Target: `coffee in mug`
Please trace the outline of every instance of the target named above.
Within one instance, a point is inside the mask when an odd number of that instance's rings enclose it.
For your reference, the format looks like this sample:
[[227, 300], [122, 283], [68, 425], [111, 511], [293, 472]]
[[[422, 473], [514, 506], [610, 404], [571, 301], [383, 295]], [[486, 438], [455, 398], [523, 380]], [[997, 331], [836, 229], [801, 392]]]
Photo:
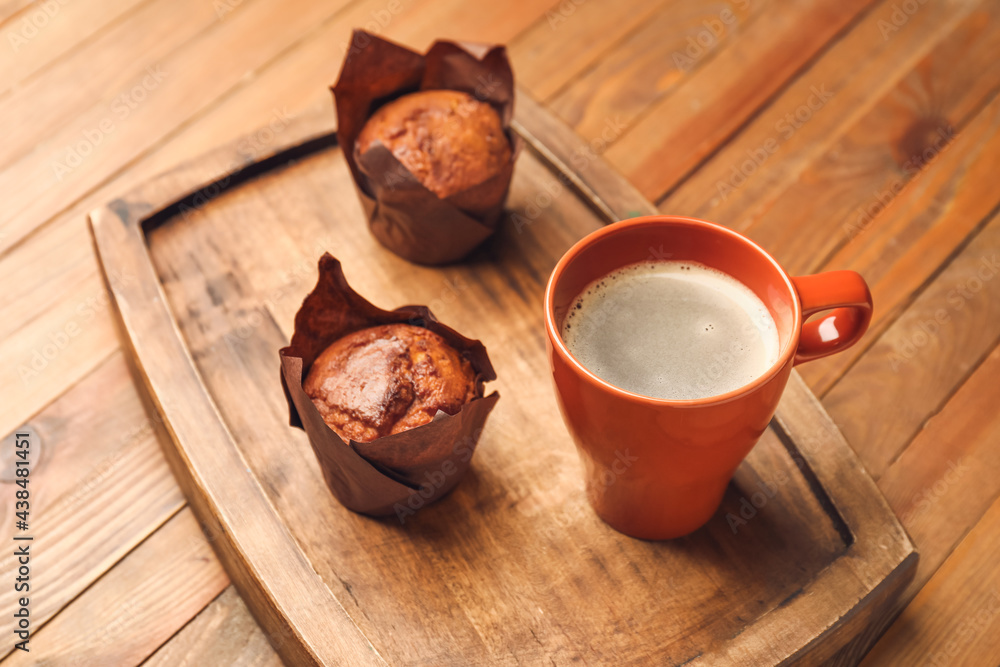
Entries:
[[[599, 516], [618, 531], [643, 539], [668, 539], [687, 534], [705, 524], [718, 509], [730, 478], [771, 421], [794, 365], [836, 353], [862, 338], [872, 315], [871, 294], [862, 277], [851, 270], [792, 277], [765, 250], [737, 232], [709, 222], [677, 216], [659, 215], [622, 220], [593, 232], [572, 246], [554, 267], [545, 292], [545, 328], [549, 362], [559, 407], [582, 460], [587, 498]], [[635, 464], [621, 467], [623, 455]]]
[[764, 303], [753, 291], [726, 273], [692, 261], [652, 260], [624, 266], [592, 282], [574, 301], [562, 326], [561, 335], [569, 350], [583, 366], [605, 381], [627, 391], [658, 399], [688, 400], [712, 397], [740, 388], [766, 372], [779, 358], [779, 339], [776, 325]]

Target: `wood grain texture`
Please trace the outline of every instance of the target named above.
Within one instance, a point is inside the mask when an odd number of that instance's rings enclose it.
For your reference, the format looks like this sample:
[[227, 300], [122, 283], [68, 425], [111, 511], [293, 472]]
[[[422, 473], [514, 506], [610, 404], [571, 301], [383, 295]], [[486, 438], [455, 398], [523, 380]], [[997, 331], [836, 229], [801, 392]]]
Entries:
[[181, 511], [108, 573], [75, 599], [44, 627], [33, 628], [29, 652], [14, 651], [3, 663], [10, 666], [55, 664], [138, 665], [228, 586], [228, 579], [190, 511], [186, 509]]
[[[80, 211], [26, 241], [17, 252], [0, 256], [0, 285], [20, 285], [24, 291], [8, 292], [0, 302], [0, 353], [7, 362], [0, 366], [0, 383], [6, 388], [4, 400], [0, 402], [0, 433], [9, 433], [87, 375], [118, 346], [112, 318], [109, 313], [110, 299], [101, 281], [83, 220], [84, 211]], [[117, 276], [114, 281], [127, 281], [129, 276]]]
[[[904, 452], [879, 479], [879, 486], [920, 552], [920, 560], [912, 581], [897, 600], [888, 602], [882, 614], [883, 622], [874, 622], [864, 629], [856, 645], [847, 647], [838, 654], [839, 664], [857, 664], [888, 626], [887, 621], [895, 618], [924, 586], [964, 537], [977, 523], [1000, 493], [997, 477], [1000, 464], [1000, 421], [994, 408], [998, 392], [995, 378], [1000, 366], [1000, 350], [995, 349], [941, 411], [930, 420]], [[890, 646], [910, 641], [908, 632], [902, 631], [893, 635]], [[878, 655], [883, 656], [904, 651], [898, 646], [880, 649]]]
[[[123, 359], [119, 357], [116, 363], [104, 362], [80, 383], [72, 387], [45, 409], [24, 422], [38, 432], [40, 454], [32, 468], [32, 481], [39, 483], [32, 495], [34, 509], [43, 512], [67, 494], [73, 492], [100, 468], [94, 465], [113, 454], [121, 444], [138, 434], [137, 429], [147, 418], [135, 400]], [[91, 391], [100, 390], [110, 400], [121, 400], [121, 408], [99, 418], [95, 412]], [[6, 514], [12, 521], [3, 523], [0, 534], [6, 539], [13, 535], [13, 514]], [[6, 512], [13, 512], [10, 496], [0, 497], [0, 507]], [[113, 430], [117, 437], [105, 438], [94, 438], [102, 427]]]
[[188, 667], [200, 665], [225, 665], [229, 667], [282, 667], [282, 662], [250, 614], [235, 588], [230, 586], [143, 663], [143, 667]]
[[[865, 654], [879, 633], [868, 635], [869, 628], [885, 628], [891, 618], [891, 610], [900, 590], [912, 579], [919, 556], [912, 548], [908, 537], [892, 513], [887, 513], [885, 500], [877, 494], [875, 504], [854, 501], [871, 496], [873, 483], [858, 460], [852, 459], [850, 465], [857, 474], [852, 475], [840, 474], [839, 479], [843, 484], [849, 478], [852, 485], [840, 499], [830, 499], [855, 534], [856, 557], [878, 560], [887, 556], [899, 565], [880, 583], [871, 589], [864, 604], [843, 619], [838, 630], [842, 639], [815, 652], [816, 662], [805, 656], [805, 664], [819, 664], [819, 659], [828, 667], [856, 665], [858, 656]], [[793, 440], [801, 443], [804, 451], [811, 439], [826, 440], [828, 444], [811, 450], [808, 462], [814, 469], [830, 469], [836, 465], [837, 455], [830, 442], [837, 442], [846, 447], [846, 442], [834, 423], [819, 407], [819, 402], [810, 392], [802, 379], [794, 372], [776, 417]], [[854, 575], [871, 584], [875, 583], [862, 568], [851, 568]], [[884, 517], [892, 517], [887, 525]]]
[[927, 417], [935, 413], [995, 346], [1000, 335], [1000, 222], [1000, 215], [996, 215], [947, 266], [824, 398], [824, 405], [855, 448], [870, 473], [877, 479], [898, 456], [923, 425]]
[[[679, 90], [692, 90], [695, 86], [692, 79], [701, 67], [713, 67], [714, 60], [730, 44], [737, 40], [765, 10], [767, 0], [711, 4], [689, 0], [668, 2], [613, 48], [593, 66], [574, 79], [547, 102], [547, 106], [589, 142], [601, 137], [609, 146], [647, 113], [657, 115], [656, 104]], [[660, 159], [670, 160], [673, 150]], [[657, 126], [665, 125], [658, 118]], [[623, 138], [624, 143], [635, 141]]]
[[[510, 55], [516, 72], [518, 84], [539, 99], [547, 101], [578, 77], [600, 66], [600, 60], [606, 52], [616, 50], [617, 42], [639, 28], [666, 15], [676, 16], [675, 7], [677, 3], [672, 0], [590, 0], [586, 2], [550, 3], [543, 17], [517, 35], [509, 44]], [[616, 20], [608, 21], [609, 12], [613, 12]]]
[[975, 527], [923, 588], [862, 664], [868, 667], [922, 664], [972, 667], [997, 664], [1000, 660], [1000, 570], [996, 566], [996, 555], [1000, 546], [1000, 501], [995, 501]]
[[[210, 104], [220, 94], [298, 40], [304, 30], [332, 14], [347, 1], [322, 3], [265, 0], [243, 3], [221, 19], [212, 4], [200, 2], [189, 13], [185, 7], [172, 5], [168, 12], [150, 10], [150, 34], [137, 32], [134, 24], [127, 25], [133, 39], [153, 41], [152, 35], [163, 35], [163, 44], [135, 51], [142, 54], [123, 69], [116, 58], [114, 66], [82, 56], [71, 61], [76, 67], [63, 67], [60, 75], [95, 80], [94, 88], [105, 78], [103, 96], [88, 91], [86, 101], [52, 103], [72, 118], [44, 118], [45, 122], [62, 126], [54, 135], [49, 128], [44, 150], [34, 150], [33, 132], [21, 132], [12, 137], [14, 162], [0, 174], [0, 189], [12, 193], [0, 218], [7, 234], [0, 240], [0, 252], [30, 233], [39, 220], [45, 220], [101, 182], [107, 174], [134, 159], [175, 127]], [[38, 126], [38, 98], [30, 105], [18, 97], [15, 117], [7, 127]], [[36, 78], [33, 83], [56, 90], [81, 88], [51, 76]], [[115, 50], [99, 47], [100, 39], [92, 44], [103, 59], [114, 57]], [[112, 78], [95, 71], [103, 66], [118, 73]], [[178, 50], [186, 31], [194, 31], [185, 47]], [[233, 48], [248, 40], [255, 45], [251, 50]], [[127, 38], [107, 31], [101, 39]], [[82, 155], [78, 161], [68, 157], [74, 148]], [[52, 188], [58, 188], [59, 197], [45, 196]], [[181, 24], [171, 26], [169, 16]], [[209, 76], [201, 74], [207, 63]], [[78, 148], [89, 143], [93, 148]], [[198, 20], [208, 23], [202, 28]]]
[[1000, 201], [1000, 194], [994, 186], [996, 173], [1000, 170], [1000, 98], [999, 94], [993, 98], [924, 171], [906, 184], [898, 195], [886, 203], [878, 202], [871, 208], [865, 207], [845, 223], [844, 233], [852, 239], [825, 264], [826, 269], [846, 268], [862, 272], [871, 288], [876, 307], [866, 339], [849, 350], [801, 367], [800, 373], [818, 395], [824, 395], [851, 365], [855, 363], [878, 337], [905, 309], [968, 236], [988, 220]]
[[55, 4], [34, 3], [10, 17], [6, 22], [0, 17], [0, 29], [6, 38], [7, 43], [0, 53], [0, 96], [9, 93], [16, 87], [52, 63], [66, 57], [81, 44], [109, 25], [119, 20], [140, 4], [140, 0], [114, 0], [96, 3], [67, 2]]
[[[818, 156], [790, 183], [785, 191], [743, 231], [773, 254], [792, 275], [814, 272], [849, 239], [861, 211], [885, 205], [912, 178], [939, 157], [970, 120], [1000, 89], [1000, 5], [988, 2], [972, 12], [908, 71], [899, 73], [900, 79], [851, 127], [842, 134], [826, 153]], [[953, 66], [957, 61], [966, 64], [958, 70]]]
[[[31, 561], [32, 624], [37, 630], [136, 546], [154, 532], [183, 506], [184, 500], [168, 468], [154, 434], [153, 425], [140, 404], [122, 357], [118, 354], [31, 421], [40, 437], [45, 459], [31, 481], [33, 554]], [[11, 550], [0, 558], [0, 574], [13, 581], [19, 564]], [[10, 617], [17, 606], [13, 595], [0, 597], [0, 613]], [[17, 639], [12, 635], [0, 637], [0, 656], [9, 653]], [[14, 493], [3, 493], [3, 515], [7, 517], [8, 504]], [[4, 527], [3, 536], [9, 540], [13, 514]], [[112, 403], [117, 409], [110, 415], [103, 408]]]
[[[642, 117], [607, 153], [608, 160], [623, 173], [650, 199], [656, 201], [672, 190], [704, 159], [717, 150], [775, 94], [793, 78], [842, 29], [871, 3], [867, 0], [853, 0], [849, 2], [782, 2], [781, 11], [764, 11], [742, 30], [704, 56], [695, 59], [695, 65], [705, 64], [693, 72], [688, 80], [672, 94], [641, 111]], [[673, 208], [663, 207], [665, 213], [685, 213], [683, 204], [672, 203]], [[759, 1], [733, 4], [749, 6], [751, 12], [756, 12]], [[721, 12], [717, 6], [715, 20], [720, 20]], [[725, 217], [713, 212], [714, 220]], [[696, 34], [705, 35], [704, 28]]]
[[658, 205], [665, 212], [706, 218], [740, 230], [747, 229], [772, 208], [812, 163], [831, 149], [840, 137], [870, 110], [872, 106], [954, 29], [957, 24], [982, 3], [975, 0], [947, 3], [927, 3], [885, 40], [879, 23], [892, 15], [894, 0], [883, 0], [868, 11], [852, 29], [832, 46], [766, 105], [745, 127]]
[[879, 487], [920, 550], [921, 560], [913, 583], [903, 595], [904, 601], [916, 594], [1000, 494], [1000, 415], [994, 408], [1000, 400], [1000, 385], [995, 381], [1000, 368], [1000, 348], [996, 348], [940, 411], [929, 420], [914, 440], [880, 478]]
[[[420, 36], [407, 44], [412, 48], [423, 52], [437, 39], [497, 42], [500, 35], [513, 36], [533, 23], [552, 6], [551, 0], [513, 0], [508, 3], [470, 5], [456, 0], [431, 1], [427, 0], [413, 0], [415, 11], [404, 21], [394, 21], [399, 26], [386, 26], [386, 36], [393, 30], [405, 32]], [[404, 27], [404, 22], [410, 25]]]
[[[75, 58], [60, 59], [39, 76], [26, 83], [17, 96], [9, 95], [0, 100], [0, 104], [7, 122], [2, 129], [6, 148], [1, 174], [10, 179], [8, 169], [31, 153], [40, 144], [46, 144], [52, 158], [65, 159], [59, 153], [66, 145], [83, 139], [82, 132], [89, 124], [71, 122], [74, 117], [83, 115], [86, 109], [94, 109], [100, 118], [107, 114], [118, 120], [110, 110], [111, 100], [137, 83], [133, 78], [147, 67], [156, 64], [214, 22], [218, 18], [211, 6], [189, 0], [174, 3], [176, 14], [165, 11], [168, 2], [147, 2], [129, 20], [104, 31], [75, 52]], [[129, 68], [116, 67], [122, 53], [135, 58]], [[82, 79], [88, 82], [87, 86], [72, 85]], [[53, 128], [59, 128], [65, 135], [54, 134]], [[51, 166], [46, 165], [49, 177], [53, 177]], [[12, 216], [15, 211], [8, 211], [5, 215]]]
[[[592, 172], [568, 181], [525, 154], [510, 204], [514, 214], [499, 236], [472, 259], [473, 272], [462, 266], [436, 270], [408, 265], [376, 245], [363, 225], [345, 226], [345, 215], [360, 220], [342, 159], [335, 153], [300, 160], [206, 206], [186, 212], [150, 233], [153, 257], [194, 362], [242, 455], [267, 495], [331, 590], [343, 590], [351, 619], [387, 659], [442, 661], [441, 632], [474, 662], [547, 656], [571, 658], [584, 652], [635, 661], [652, 652], [682, 661], [697, 656], [697, 647], [715, 646], [718, 657], [702, 656], [698, 665], [755, 656], [786, 660], [790, 646], [808, 646], [815, 656], [825, 655], [847, 640], [838, 630], [880, 590], [895, 591], [911, 568], [903, 532], [894, 534], [896, 550], [877, 554], [852, 543], [852, 557], [827, 566], [846, 547], [843, 526], [828, 511], [779, 438], [766, 437], [737, 481], [735, 491], [756, 498], [761, 480], [782, 471], [788, 500], [775, 500], [747, 531], [731, 530], [723, 515], [739, 513], [747, 498], [730, 495], [720, 521], [688, 549], [650, 552], [660, 546], [628, 540], [608, 529], [587, 511], [576, 480], [572, 446], [560, 428], [549, 388], [536, 380], [543, 352], [536, 330], [543, 282], [556, 257], [582, 233], [606, 221], [594, 215], [609, 209], [617, 215], [650, 207], [624, 184], [605, 184], [598, 176], [614, 174], [595, 161]], [[510, 417], [490, 421], [499, 431], [491, 449], [485, 440], [476, 459], [483, 465], [449, 500], [422, 511], [412, 519], [412, 532], [352, 515], [333, 503], [314, 467], [295, 471], [299, 461], [310, 461], [303, 435], [288, 431], [270, 357], [285, 339], [298, 294], [303, 294], [319, 245], [346, 257], [349, 278], [359, 291], [432, 304], [440, 316], [470, 335], [504, 311], [507, 331], [494, 364], [508, 366]], [[710, 571], [686, 584], [686, 596], [615, 610], [614, 599], [655, 595], [634, 581], [634, 567], [647, 571], [646, 581], [668, 582], [671, 562], [718, 552], [742, 556], [749, 573]], [[158, 203], [183, 192], [194, 179], [181, 170], [94, 218], [100, 244], [120, 243], [115, 226]], [[695, 598], [701, 642], [689, 633], [668, 632], [640, 646], [626, 632], [595, 644], [593, 638], [608, 626], [662, 628], [661, 615], [677, 617], [668, 605], [690, 605]], [[548, 152], [567, 165], [582, 145], [568, 141], [572, 135], [530, 104], [521, 106], [520, 124], [532, 136], [558, 139]], [[785, 633], [786, 646], [771, 646], [746, 632], [728, 645], [724, 641], [749, 615], [762, 614], [767, 626]], [[551, 440], [553, 432], [563, 434], [546, 457], [522, 459], [506, 442]], [[181, 479], [203, 513], [206, 496], [228, 493], [207, 484], [209, 468], [195, 464], [201, 479]], [[233, 394], [229, 389], [236, 374], [275, 392]], [[601, 536], [586, 548], [566, 541], [566, 525]], [[168, 385], [146, 367], [143, 376], [161, 395], [178, 381], [176, 363]], [[835, 444], [821, 474], [832, 476], [847, 448]], [[463, 529], [487, 518], [503, 541]], [[375, 257], [385, 271], [352, 273], [350, 262], [372, 263]], [[240, 556], [218, 541], [222, 559], [239, 570]], [[121, 311], [129, 331], [134, 331], [141, 314], [127, 306]], [[581, 605], [572, 599], [580, 589], [607, 603]], [[385, 568], [417, 568], [412, 576], [384, 577]], [[571, 581], [553, 553], [562, 553], [577, 572]], [[222, 504], [212, 509], [227, 527], [233, 519]], [[296, 226], [281, 225], [291, 205], [297, 206]], [[131, 343], [148, 351], [153, 328]], [[892, 519], [877, 502], [862, 513]], [[127, 288], [126, 304], [149, 302]], [[251, 605], [259, 615], [262, 600], [250, 589]], [[723, 608], [714, 607], [720, 584], [726, 593]], [[554, 516], [551, 510], [568, 502], [567, 514]], [[167, 421], [176, 439], [180, 426], [169, 415]], [[373, 554], [397, 555], [380, 565]], [[361, 558], [361, 544], [379, 546]], [[386, 633], [389, 627], [408, 627], [407, 633]], [[547, 485], [528, 483], [542, 474]], [[556, 482], [550, 470], [566, 470]], [[849, 563], [865, 563], [862, 575]], [[598, 195], [607, 188], [611, 205]], [[307, 186], [290, 192], [288, 183]], [[339, 537], [318, 540], [335, 530]]]

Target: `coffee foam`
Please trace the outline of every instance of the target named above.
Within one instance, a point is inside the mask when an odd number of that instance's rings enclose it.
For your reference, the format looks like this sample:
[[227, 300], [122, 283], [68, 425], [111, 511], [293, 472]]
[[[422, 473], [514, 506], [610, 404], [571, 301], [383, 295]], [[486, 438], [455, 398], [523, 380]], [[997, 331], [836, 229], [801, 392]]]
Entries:
[[572, 303], [561, 333], [568, 349], [587, 369], [606, 381], [628, 391], [655, 398], [679, 400], [714, 396], [740, 388], [766, 372], [779, 358], [778, 330], [767, 308], [754, 292], [730, 275], [695, 262], [673, 261], [649, 261], [625, 266], [590, 284]]

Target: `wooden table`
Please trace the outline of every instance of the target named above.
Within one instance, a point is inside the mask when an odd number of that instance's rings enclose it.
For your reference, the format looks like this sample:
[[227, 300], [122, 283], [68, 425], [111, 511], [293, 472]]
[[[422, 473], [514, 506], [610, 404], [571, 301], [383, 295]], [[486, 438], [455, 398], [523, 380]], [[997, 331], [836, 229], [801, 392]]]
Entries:
[[[42, 458], [32, 475], [33, 585], [31, 654], [11, 653], [4, 664], [61, 664], [85, 650], [103, 652], [107, 664], [279, 664], [276, 655], [234, 592], [171, 475], [129, 375], [85, 224], [86, 212], [180, 161], [269, 125], [248, 139], [248, 151], [260, 150], [298, 112], [332, 107], [326, 86], [335, 79], [351, 27], [364, 26], [421, 50], [437, 37], [508, 43], [520, 85], [569, 124], [664, 211], [716, 220], [751, 235], [795, 273], [848, 267], [864, 273], [873, 290], [877, 310], [870, 334], [853, 351], [800, 368], [913, 537], [922, 559], [899, 616], [873, 648], [864, 664], [997, 665], [1000, 661], [1000, 412], [1000, 279], [1000, 188], [1000, 3], [984, 1], [848, 0], [699, 2], [643, 0], [514, 0], [506, 3], [256, 0], [56, 0], [0, 2], [0, 118], [4, 119], [0, 179], [4, 203], [0, 225], [0, 435], [30, 423], [42, 441]], [[14, 531], [13, 485], [1, 482], [4, 543]], [[17, 562], [6, 551], [0, 560], [3, 581], [13, 580]], [[0, 610], [8, 620], [16, 602], [5, 584]]]

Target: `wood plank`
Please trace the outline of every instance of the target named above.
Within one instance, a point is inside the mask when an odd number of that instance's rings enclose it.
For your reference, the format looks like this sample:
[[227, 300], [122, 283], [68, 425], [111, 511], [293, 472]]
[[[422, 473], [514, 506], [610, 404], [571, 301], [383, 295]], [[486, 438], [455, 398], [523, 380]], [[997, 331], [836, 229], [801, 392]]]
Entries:
[[1000, 568], [995, 567], [1000, 546], [1000, 500], [996, 500], [981, 520], [949, 557], [879, 642], [863, 663], [866, 667], [923, 664], [973, 667], [1000, 664]]
[[[852, 0], [848, 2], [798, 0], [782, 4], [781, 11], [767, 12], [752, 22], [670, 95], [643, 112], [642, 118], [607, 152], [607, 158], [649, 198], [656, 201], [674, 188], [708, 156], [718, 150], [776, 94], [860, 13], [873, 3], [868, 0]], [[678, 201], [661, 209], [666, 212], [687, 214], [692, 205]], [[802, 104], [801, 94], [796, 93], [794, 108]], [[722, 220], [726, 217], [712, 212], [713, 219]]]
[[[243, 4], [221, 22], [210, 4], [198, 3], [209, 8], [212, 24], [180, 48], [160, 54], [138, 50], [126, 69], [119, 66], [127, 52], [105, 46], [99, 52], [103, 58], [115, 57], [115, 69], [126, 82], [124, 90], [112, 86], [111, 95], [127, 94], [135, 109], [104, 101], [90, 103], [59, 99], [59, 105], [72, 108], [72, 122], [58, 123], [57, 119], [46, 117], [27, 122], [26, 126], [44, 128], [47, 140], [43, 148], [24, 155], [0, 174], [0, 189], [10, 193], [0, 220], [8, 233], [0, 242], [0, 251], [11, 246], [45, 221], [107, 178], [108, 174], [138, 157], [179, 125], [210, 105], [219, 95], [296, 42], [306, 32], [348, 2], [339, 0], [326, 3], [261, 0]], [[68, 149], [81, 141], [96, 143], [78, 169], [67, 161]], [[28, 95], [17, 95], [19, 113], [28, 114], [46, 99], [40, 90]], [[52, 95], [63, 89], [51, 75], [34, 80]], [[186, 13], [172, 3], [158, 2], [162, 12], [187, 20]], [[156, 16], [156, 31], [169, 30], [171, 37], [184, 34]], [[24, 131], [19, 143], [30, 142], [35, 133]], [[96, 48], [116, 32], [111, 30], [94, 43]], [[87, 131], [98, 131], [101, 140], [85, 139]], [[203, 76], [205, 62], [212, 64], [211, 76]], [[73, 72], [79, 78], [87, 78], [88, 69]], [[139, 27], [130, 22], [123, 24], [132, 32]], [[100, 130], [102, 123], [113, 130]], [[146, 36], [138, 32], [141, 44]]]
[[[514, 126], [527, 145], [555, 167], [563, 170], [562, 182], [569, 185], [607, 220], [617, 220], [622, 218], [656, 214], [656, 208], [606, 163], [592, 145], [582, 144], [579, 136], [568, 127], [554, 118], [535, 101], [522, 94], [518, 102], [522, 116], [550, 119], [542, 128], [529, 129], [515, 118]], [[538, 206], [532, 207], [533, 201], [546, 201], [561, 185], [554, 177], [549, 177], [535, 194], [524, 209], [514, 209], [524, 222], [516, 226], [516, 231], [523, 232], [525, 226], [533, 224], [542, 212]]]
[[[143, 663], [143, 667], [181, 667], [199, 665], [224, 665], [234, 667], [282, 667], [282, 663], [269, 640], [254, 620], [236, 590], [231, 585], [206, 607], [174, 636], [161, 646]], [[275, 644], [281, 638], [272, 638]]]
[[774, 255], [792, 275], [814, 272], [849, 239], [844, 229], [857, 220], [857, 210], [890, 201], [907, 182], [941, 154], [961, 131], [1000, 90], [1000, 3], [988, 2], [966, 17], [919, 62], [901, 76], [895, 86], [884, 95], [822, 155], [818, 155], [744, 231]]
[[[39, 148], [54, 159], [64, 160], [66, 156], [57, 153], [84, 139], [82, 131], [99, 129], [89, 120], [81, 123], [78, 115], [93, 107], [100, 108], [98, 122], [107, 117], [117, 126], [128, 120], [133, 110], [126, 104], [124, 110], [112, 101], [141, 82], [146, 66], [153, 66], [217, 21], [218, 16], [210, 4], [193, 0], [179, 0], [175, 3], [156, 0], [142, 4], [139, 10], [76, 51], [73, 58], [59, 59], [40, 76], [34, 78], [17, 90], [18, 95], [9, 95], [0, 100], [0, 113], [8, 121], [0, 129], [0, 135], [6, 148], [0, 168], [5, 170]], [[46, 165], [47, 176], [52, 176], [52, 165]], [[60, 137], [58, 129], [71, 131]], [[78, 85], [86, 80], [87, 86]]]
[[[41, 442], [35, 444], [39, 450], [31, 475], [31, 482], [35, 487], [31, 492], [31, 510], [41, 517], [65, 495], [77, 492], [80, 487], [93, 485], [109, 472], [100, 462], [118, 461], [121, 445], [138, 436], [146, 416], [136, 401], [122, 356], [118, 355], [102, 363], [80, 383], [71, 388], [45, 409], [26, 422], [38, 435]], [[99, 392], [108, 401], [118, 401], [117, 409], [100, 414], [94, 411], [93, 392]], [[0, 539], [9, 539], [14, 533], [12, 520], [0, 526]], [[96, 437], [103, 430], [117, 437]], [[3, 509], [13, 511], [13, 506], [6, 504], [8, 498], [4, 498]]]
[[880, 211], [882, 204], [873, 201], [874, 208], [864, 207], [850, 216], [844, 224], [843, 233], [852, 239], [825, 264], [824, 269], [848, 268], [862, 273], [870, 286], [876, 306], [868, 334], [862, 342], [846, 351], [799, 367], [801, 375], [820, 396], [825, 393], [900, 314], [969, 234], [985, 223], [1000, 201], [1000, 192], [995, 187], [996, 173], [1000, 172], [1000, 98], [998, 94], [937, 158]]
[[[552, 98], [548, 106], [589, 142], [600, 138], [610, 144], [633, 125], [644, 122], [639, 118], [649, 113], [661, 119], [655, 127], [662, 127], [662, 116], [658, 112], [658, 103], [691, 83], [697, 71], [702, 68], [711, 69], [718, 89], [725, 89], [726, 85], [714, 67], [714, 59], [724, 53], [726, 47], [741, 39], [763, 13], [770, 0], [743, 1], [730, 3], [706, 3], [693, 0], [676, 0], [665, 4], [636, 30], [600, 57], [594, 66], [573, 79]], [[743, 111], [749, 114], [753, 108], [747, 107]]]
[[[570, 82], [575, 80], [602, 61], [617, 42], [638, 28], [666, 14], [674, 14], [675, 0], [589, 0], [585, 2], [553, 2], [545, 15], [510, 41], [509, 47], [518, 85], [526, 89], [536, 98], [547, 102]], [[607, 20], [612, 13], [614, 21]]]
[[[385, 28], [384, 34], [391, 39], [393, 34], [412, 34], [414, 38], [406, 40], [407, 47], [423, 52], [434, 40], [443, 39], [504, 43], [520, 32], [555, 4], [553, 0], [513, 0], [503, 3], [479, 3], [472, 5], [456, 0], [444, 0], [431, 2], [412, 0], [418, 5], [405, 22], [410, 25], [404, 27], [401, 21], [395, 21]], [[340, 58], [334, 58], [339, 65]], [[416, 38], [418, 34], [422, 40]]]
[[[895, 9], [896, 0], [884, 0], [870, 10], [844, 37], [836, 42], [792, 82], [743, 129], [659, 205], [661, 211], [709, 219], [742, 231], [767, 213], [808, 167], [834, 146], [841, 136], [863, 116], [970, 13], [983, 3], [978, 0], [962, 0], [946, 5], [932, 2], [921, 6], [900, 28], [883, 39], [879, 22], [887, 23]], [[645, 170], [625, 171], [638, 186]]]
[[996, 380], [1000, 371], [1000, 348], [995, 348], [940, 412], [930, 419], [914, 440], [880, 478], [879, 487], [920, 550], [921, 559], [914, 582], [904, 595], [904, 599], [912, 598], [1000, 495], [1000, 412], [994, 408], [1000, 403], [1000, 384]]
[[5, 22], [0, 19], [0, 27], [7, 43], [0, 51], [0, 99], [30, 77], [62, 57], [66, 57], [83, 43], [136, 8], [143, 0], [104, 0], [100, 2], [48, 2], [34, 3], [13, 15]]
[[[35, 459], [37, 465], [32, 468], [32, 481], [38, 484], [32, 492], [32, 510], [42, 513], [63, 495], [94, 472], [94, 468], [120, 444], [117, 438], [101, 438], [91, 442], [78, 436], [85, 434], [92, 436], [97, 432], [94, 423], [97, 417], [87, 412], [92, 406], [80, 401], [86, 397], [86, 392], [73, 387], [45, 409], [22, 422], [35, 429], [42, 441], [38, 444], [40, 457]], [[104, 392], [112, 399], [122, 395], [121, 383], [129, 381], [127, 375], [118, 375], [114, 364], [102, 363], [83, 382]], [[126, 403], [122, 408], [99, 419], [112, 432], [123, 435], [130, 432], [134, 425], [141, 420], [142, 413]], [[0, 528], [0, 539], [10, 536], [14, 518], [11, 513], [11, 521]], [[70, 423], [85, 427], [79, 431], [68, 427]], [[13, 512], [13, 506], [4, 504], [3, 510]], [[9, 436], [20, 424], [6, 432]]]
[[184, 509], [78, 597], [47, 624], [33, 629], [29, 653], [16, 651], [7, 657], [4, 664], [12, 666], [67, 663], [71, 661], [94, 665], [135, 665], [140, 663], [199, 612], [228, 585], [228, 579], [190, 510]]
[[[185, 502], [154, 437], [154, 427], [141, 406], [121, 355], [115, 356], [34, 420], [44, 446], [51, 443], [53, 459], [42, 465], [59, 474], [42, 473], [32, 484], [33, 511], [36, 492], [40, 500], [30, 525], [36, 551], [32, 555], [31, 614], [33, 629], [37, 630], [182, 507]], [[0, 556], [0, 575], [12, 580], [19, 564], [11, 551]], [[11, 595], [0, 598], [0, 612], [9, 617], [17, 604]], [[10, 633], [0, 637], [0, 656], [11, 650], [17, 639]], [[57, 498], [45, 498], [46, 494], [57, 494]]]
[[1000, 264], [1000, 215], [994, 215], [988, 225], [960, 252], [823, 399], [824, 404], [872, 475], [878, 479], [909, 443], [929, 416], [935, 414], [996, 344], [1000, 330]]
[[[119, 346], [109, 310], [110, 299], [97, 272], [96, 264], [84, 222], [84, 211], [75, 211], [21, 245], [16, 252], [0, 256], [0, 285], [18, 285], [18, 289], [6, 292], [0, 303], [0, 357], [6, 361], [0, 367], [0, 384], [10, 390], [0, 402], [0, 433], [8, 433], [42, 409], [71, 386], [85, 377]], [[127, 282], [130, 276], [120, 276], [116, 280]]]

